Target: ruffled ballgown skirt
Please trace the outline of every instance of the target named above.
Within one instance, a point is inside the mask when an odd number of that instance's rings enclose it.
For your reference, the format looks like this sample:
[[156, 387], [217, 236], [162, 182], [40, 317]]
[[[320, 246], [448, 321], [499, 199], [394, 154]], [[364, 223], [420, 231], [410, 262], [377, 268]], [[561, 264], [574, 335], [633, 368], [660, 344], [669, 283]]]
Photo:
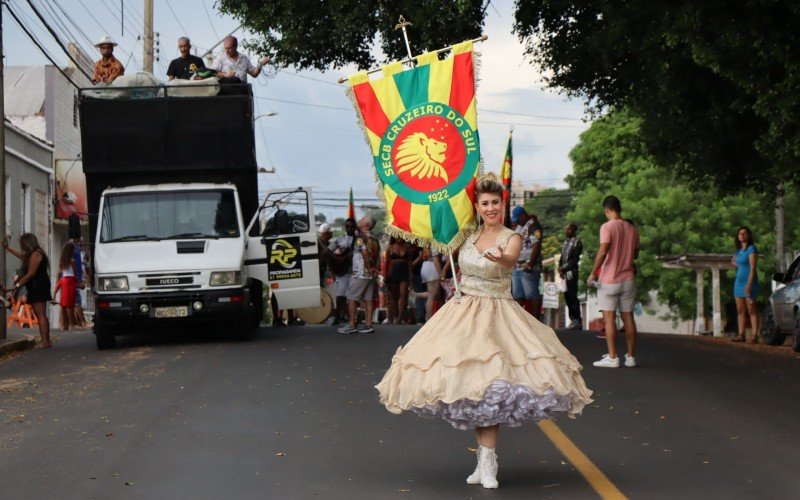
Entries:
[[381, 401], [392, 414], [410, 410], [422, 416], [443, 419], [459, 430], [500, 424], [515, 427], [529, 420], [541, 420], [565, 413], [571, 417], [581, 413], [584, 406], [591, 402], [591, 392], [586, 386], [580, 374], [581, 366], [576, 359], [560, 342], [552, 329], [537, 321], [513, 300], [471, 296], [462, 296], [460, 303], [450, 300], [429, 320], [405, 346], [398, 349], [386, 374], [377, 386]]

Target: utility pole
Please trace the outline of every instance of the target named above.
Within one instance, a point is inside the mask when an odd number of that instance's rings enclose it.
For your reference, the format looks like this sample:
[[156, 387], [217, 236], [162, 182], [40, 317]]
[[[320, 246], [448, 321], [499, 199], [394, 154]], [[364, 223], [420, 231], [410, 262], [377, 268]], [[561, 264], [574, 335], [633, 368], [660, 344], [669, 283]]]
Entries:
[[786, 266], [784, 244], [785, 225], [784, 206], [784, 197], [785, 191], [783, 183], [779, 183], [776, 189], [775, 211], [776, 225], [776, 262], [777, 272], [785, 272]]
[[153, 58], [154, 54], [153, 45], [154, 40], [153, 33], [153, 0], [144, 0], [144, 25], [143, 48], [143, 70], [149, 72], [153, 73]]
[[[4, 103], [4, 70], [5, 64], [3, 46], [3, 39], [2, 18], [4, 1], [0, 3], [0, 108], [3, 112], [3, 122], [0, 126], [0, 238], [4, 238], [7, 234], [6, 221], [6, 204], [5, 195], [6, 191], [5, 156], [5, 126]], [[0, 249], [0, 285], [5, 285], [6, 281], [6, 253], [4, 249]], [[7, 338], [6, 325], [6, 307], [2, 306], [0, 309], [0, 340], [4, 340]]]

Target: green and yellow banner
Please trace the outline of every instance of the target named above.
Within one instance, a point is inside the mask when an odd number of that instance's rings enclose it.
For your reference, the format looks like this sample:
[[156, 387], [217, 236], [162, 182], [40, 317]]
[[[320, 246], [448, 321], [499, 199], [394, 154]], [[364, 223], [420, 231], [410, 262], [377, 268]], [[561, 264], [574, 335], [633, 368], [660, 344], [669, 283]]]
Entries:
[[440, 251], [449, 252], [458, 247], [475, 226], [474, 206], [475, 180], [480, 164], [480, 157], [475, 92], [475, 63], [472, 41], [452, 46], [452, 55], [440, 61], [436, 52], [425, 53], [415, 58], [417, 66], [404, 70], [401, 62], [382, 67], [382, 78], [371, 80], [365, 71], [351, 76], [349, 94], [356, 108], [374, 159], [374, 164], [387, 206], [387, 233], [424, 245], [431, 244]]

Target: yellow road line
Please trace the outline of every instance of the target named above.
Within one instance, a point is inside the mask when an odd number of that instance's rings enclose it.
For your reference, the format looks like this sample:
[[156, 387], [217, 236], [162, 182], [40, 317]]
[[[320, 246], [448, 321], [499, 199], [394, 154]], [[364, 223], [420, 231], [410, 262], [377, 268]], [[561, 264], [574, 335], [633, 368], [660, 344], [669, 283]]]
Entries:
[[607, 499], [621, 500], [627, 498], [589, 458], [573, 443], [553, 421], [549, 420], [538, 421], [538, 426], [543, 432], [565, 457], [581, 474], [591, 486], [602, 498]]

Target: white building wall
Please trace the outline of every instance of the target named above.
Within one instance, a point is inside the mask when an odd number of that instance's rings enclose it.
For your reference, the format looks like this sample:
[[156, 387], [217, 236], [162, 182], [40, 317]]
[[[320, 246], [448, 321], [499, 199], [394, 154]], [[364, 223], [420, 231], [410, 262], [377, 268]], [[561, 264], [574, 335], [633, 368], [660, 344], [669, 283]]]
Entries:
[[[5, 122], [6, 144], [5, 154], [6, 168], [6, 193], [7, 235], [12, 246], [18, 249], [19, 239], [24, 230], [23, 213], [27, 214], [28, 231], [36, 234], [44, 250], [50, 255], [51, 251], [49, 243], [51, 235], [52, 206], [50, 202], [53, 173], [53, 152], [52, 147], [35, 137]], [[7, 253], [6, 262], [6, 284], [10, 283], [11, 277], [22, 263], [13, 256]], [[27, 196], [23, 195], [22, 185], [27, 185]]]
[[509, 203], [512, 208], [515, 206], [524, 206], [526, 201], [535, 197], [540, 192], [548, 188], [545, 186], [534, 184], [524, 184], [519, 181], [512, 181], [509, 199]]
[[[636, 307], [634, 313], [637, 328], [638, 332], [651, 333], [688, 335], [694, 335], [694, 324], [692, 320], [674, 322], [671, 320], [661, 319], [669, 314], [669, 308], [658, 301], [658, 297], [656, 292], [650, 291], [650, 302], [645, 306], [640, 308]], [[585, 313], [584, 318], [585, 325], [595, 320], [602, 318], [602, 313], [599, 309], [598, 305], [597, 296], [590, 294], [584, 306]]]
[[[65, 159], [78, 159], [81, 152], [79, 118], [76, 103], [77, 90], [54, 66], [47, 66], [47, 80], [46, 103], [45, 107], [48, 133], [48, 140], [52, 141], [55, 147], [54, 160]], [[69, 77], [80, 86], [90, 86], [90, 84], [80, 72], [72, 72]]]

